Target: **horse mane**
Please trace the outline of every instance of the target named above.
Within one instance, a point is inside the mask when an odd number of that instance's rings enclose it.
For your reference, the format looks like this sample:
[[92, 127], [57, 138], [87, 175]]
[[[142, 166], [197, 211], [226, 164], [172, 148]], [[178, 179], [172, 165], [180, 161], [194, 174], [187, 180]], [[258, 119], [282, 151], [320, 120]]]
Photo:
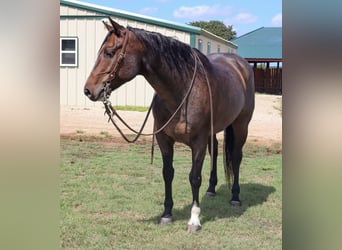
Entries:
[[193, 54], [192, 49], [189, 45], [170, 37], [165, 36], [159, 33], [148, 31], [142, 29], [126, 27], [136, 35], [139, 40], [143, 43], [149, 54], [154, 55], [162, 55], [161, 60], [172, 69], [176, 69], [181, 75], [186, 67], [193, 68], [194, 64], [194, 58]]

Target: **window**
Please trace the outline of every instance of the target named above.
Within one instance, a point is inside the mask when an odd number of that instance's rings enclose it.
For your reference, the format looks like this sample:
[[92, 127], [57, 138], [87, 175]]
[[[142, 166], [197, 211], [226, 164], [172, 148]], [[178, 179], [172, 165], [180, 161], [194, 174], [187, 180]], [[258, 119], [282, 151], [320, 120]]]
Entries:
[[202, 52], [203, 50], [203, 43], [202, 39], [198, 39], [198, 50]]
[[211, 52], [211, 42], [208, 42], [207, 45], [207, 54], [210, 54]]
[[65, 38], [60, 38], [60, 66], [78, 66], [78, 43], [77, 38], [67, 37], [63, 37]]
[[220, 45], [217, 45], [217, 52], [220, 53], [221, 51]]

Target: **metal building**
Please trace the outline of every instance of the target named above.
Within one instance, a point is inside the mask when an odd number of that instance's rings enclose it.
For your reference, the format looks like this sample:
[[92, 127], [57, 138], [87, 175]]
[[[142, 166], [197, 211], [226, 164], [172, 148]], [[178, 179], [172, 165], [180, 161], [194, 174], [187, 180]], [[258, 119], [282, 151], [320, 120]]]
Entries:
[[237, 44], [239, 48], [237, 53], [243, 57], [253, 66], [255, 83], [255, 88], [257, 92], [275, 94], [282, 94], [282, 27], [262, 27], [252, 31], [234, 39], [233, 42]]
[[[160, 33], [167, 36], [170, 36], [199, 49], [205, 54], [216, 52], [231, 52], [235, 53], [237, 49], [236, 45], [200, 28], [145, 16], [133, 13], [106, 7], [73, 0], [60, 0], [60, 104], [70, 106], [88, 106], [103, 105], [100, 103], [94, 103], [84, 96], [83, 91], [84, 84], [94, 64], [99, 49], [107, 32], [102, 22], [102, 20], [110, 16], [117, 22], [124, 26], [130, 26]], [[144, 78], [143, 76], [138, 76], [112, 93], [111, 97], [111, 101], [113, 105], [149, 106], [153, 96], [154, 91]]]

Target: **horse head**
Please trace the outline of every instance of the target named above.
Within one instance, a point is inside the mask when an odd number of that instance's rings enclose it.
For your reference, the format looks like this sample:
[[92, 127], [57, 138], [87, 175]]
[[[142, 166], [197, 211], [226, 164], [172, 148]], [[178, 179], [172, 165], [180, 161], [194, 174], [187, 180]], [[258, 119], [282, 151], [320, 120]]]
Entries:
[[99, 50], [95, 64], [84, 86], [84, 94], [93, 101], [103, 100], [105, 95], [109, 96], [111, 92], [119, 87], [126, 82], [134, 78], [139, 73], [140, 69], [142, 53], [142, 45], [130, 31], [126, 28], [113, 21], [109, 16], [110, 25], [104, 22], [105, 27], [107, 28], [108, 32]]

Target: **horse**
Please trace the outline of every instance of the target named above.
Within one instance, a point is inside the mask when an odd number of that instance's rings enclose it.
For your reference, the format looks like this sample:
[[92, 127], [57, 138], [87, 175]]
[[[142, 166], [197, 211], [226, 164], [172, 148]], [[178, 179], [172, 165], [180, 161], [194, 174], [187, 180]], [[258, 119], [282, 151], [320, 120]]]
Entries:
[[[172, 183], [174, 175], [173, 159], [175, 142], [180, 142], [190, 147], [192, 156], [192, 164], [189, 177], [192, 193], [192, 200], [191, 215], [187, 225], [187, 230], [192, 233], [201, 229], [200, 216], [199, 190], [202, 182], [202, 168], [208, 144], [209, 151], [214, 159], [217, 154], [217, 144], [216, 133], [224, 131], [224, 142], [225, 174], [229, 179], [231, 171], [233, 176], [232, 195], [230, 201], [231, 205], [241, 205], [240, 197], [239, 172], [242, 156], [242, 149], [246, 141], [248, 133], [248, 126], [254, 112], [254, 77], [252, 68], [246, 60], [236, 54], [228, 53], [215, 53], [206, 56], [196, 49], [171, 37], [167, 37], [161, 34], [131, 27], [124, 27], [108, 17], [110, 23], [103, 22], [108, 31], [100, 48], [93, 68], [84, 86], [84, 93], [91, 101], [103, 101], [116, 89], [138, 75], [142, 75], [156, 92], [153, 108], [153, 114], [155, 121], [155, 126], [158, 131], [155, 136], [160, 149], [163, 163], [162, 172], [165, 190], [164, 205], [164, 210], [160, 218], [160, 224], [173, 222], [172, 209], [174, 205], [172, 195]], [[215, 186], [217, 182], [216, 166], [211, 169], [210, 184], [207, 193], [215, 194]]]

